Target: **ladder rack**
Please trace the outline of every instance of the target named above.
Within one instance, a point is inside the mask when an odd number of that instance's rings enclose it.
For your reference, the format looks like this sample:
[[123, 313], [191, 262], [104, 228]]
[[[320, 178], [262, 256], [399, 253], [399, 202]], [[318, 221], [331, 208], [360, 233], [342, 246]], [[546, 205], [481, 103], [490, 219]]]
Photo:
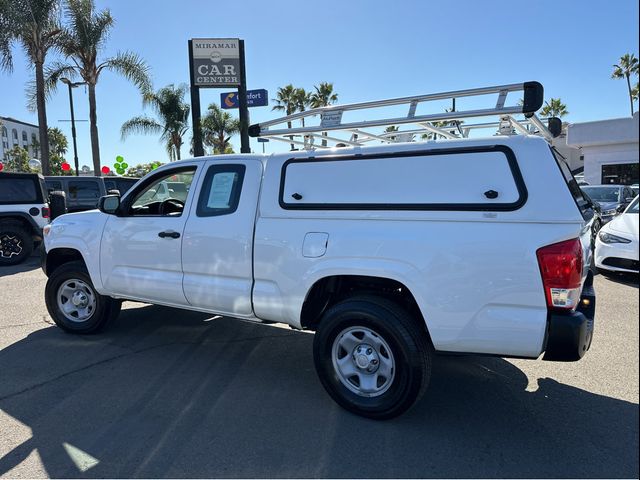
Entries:
[[[330, 148], [337, 146], [359, 146], [375, 140], [390, 143], [406, 141], [412, 141], [415, 135], [428, 134], [434, 138], [467, 138], [470, 132], [476, 129], [494, 128], [501, 134], [541, 135], [549, 141], [555, 136], [535, 113], [542, 106], [544, 94], [543, 87], [540, 83], [534, 81], [521, 83], [398, 98], [316, 108], [251, 125], [249, 129], [249, 136], [267, 138], [301, 146], [305, 149]], [[496, 94], [495, 104], [487, 108], [441, 112], [421, 115], [415, 115], [418, 105], [434, 101], [451, 100], [454, 105], [457, 98], [478, 97]], [[408, 106], [408, 115], [385, 118], [369, 118], [359, 121], [343, 122], [343, 114], [347, 112], [397, 106]], [[505, 106], [508, 93], [522, 92], [522, 99], [517, 105]], [[498, 116], [498, 121], [466, 124], [464, 119]], [[410, 125], [412, 129], [380, 132], [379, 127]], [[308, 125], [309, 120], [320, 116], [320, 125]], [[304, 126], [287, 128], [288, 124], [299, 121]], [[343, 139], [345, 132], [351, 136]]]

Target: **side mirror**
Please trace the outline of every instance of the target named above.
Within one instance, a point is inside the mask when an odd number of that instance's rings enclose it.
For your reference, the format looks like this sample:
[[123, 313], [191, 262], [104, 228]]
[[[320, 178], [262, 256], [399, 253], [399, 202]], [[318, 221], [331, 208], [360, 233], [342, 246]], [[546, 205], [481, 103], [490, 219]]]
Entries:
[[626, 197], [625, 200], [626, 203], [631, 203], [634, 199], [634, 197]]
[[620, 204], [616, 209], [617, 212], [620, 213], [621, 213], [626, 209], [627, 205], [625, 204]]
[[98, 209], [102, 212], [108, 214], [115, 214], [119, 208], [120, 204], [120, 199], [119, 195], [108, 195], [102, 196], [99, 200], [98, 205]]

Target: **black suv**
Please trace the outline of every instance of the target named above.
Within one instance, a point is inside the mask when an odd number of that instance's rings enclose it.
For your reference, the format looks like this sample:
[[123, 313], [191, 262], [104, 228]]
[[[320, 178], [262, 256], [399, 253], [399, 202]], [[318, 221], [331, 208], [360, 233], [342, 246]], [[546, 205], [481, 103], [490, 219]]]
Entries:
[[7, 173], [0, 173], [0, 266], [17, 264], [25, 260], [42, 241], [42, 228], [49, 223], [50, 213], [44, 179], [40, 174]]

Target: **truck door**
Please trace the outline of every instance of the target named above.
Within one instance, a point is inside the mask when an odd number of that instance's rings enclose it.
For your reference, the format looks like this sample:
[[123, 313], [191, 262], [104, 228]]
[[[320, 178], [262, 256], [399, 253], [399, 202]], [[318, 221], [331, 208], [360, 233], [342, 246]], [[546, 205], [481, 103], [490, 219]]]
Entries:
[[253, 280], [253, 235], [261, 180], [263, 170], [261, 160], [244, 160], [208, 161], [202, 174], [204, 178], [196, 195], [185, 227], [182, 251], [183, 277], [183, 290], [188, 301], [193, 306], [236, 316], [253, 316], [251, 298]]
[[[164, 169], [146, 178], [123, 199], [118, 215], [110, 215], [104, 229], [101, 244], [100, 268], [103, 282], [109, 292], [123, 297], [149, 301], [155, 303], [178, 305], [188, 305], [182, 289], [182, 271], [181, 256], [184, 228], [194, 195], [190, 187], [197, 182], [197, 165], [188, 163], [169, 169]], [[169, 180], [182, 183], [185, 189], [171, 197], [155, 195], [159, 187]]]

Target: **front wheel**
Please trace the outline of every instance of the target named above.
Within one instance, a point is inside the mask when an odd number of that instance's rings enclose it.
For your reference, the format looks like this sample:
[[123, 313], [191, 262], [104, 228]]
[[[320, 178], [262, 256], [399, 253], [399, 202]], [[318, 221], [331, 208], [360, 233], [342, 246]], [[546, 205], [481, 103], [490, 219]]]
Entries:
[[50, 316], [58, 326], [67, 332], [82, 334], [96, 333], [106, 326], [108, 322], [119, 314], [121, 302], [99, 294], [95, 290], [90, 277], [83, 263], [75, 261], [65, 264], [54, 271], [48, 279], [45, 290], [45, 300]]
[[363, 296], [346, 300], [332, 307], [324, 314], [314, 338], [314, 362], [321, 382], [332, 398], [345, 409], [362, 416], [377, 419], [388, 419], [402, 414], [417, 402], [426, 389], [430, 377], [432, 349], [425, 328], [398, 305], [388, 300], [372, 296]]

